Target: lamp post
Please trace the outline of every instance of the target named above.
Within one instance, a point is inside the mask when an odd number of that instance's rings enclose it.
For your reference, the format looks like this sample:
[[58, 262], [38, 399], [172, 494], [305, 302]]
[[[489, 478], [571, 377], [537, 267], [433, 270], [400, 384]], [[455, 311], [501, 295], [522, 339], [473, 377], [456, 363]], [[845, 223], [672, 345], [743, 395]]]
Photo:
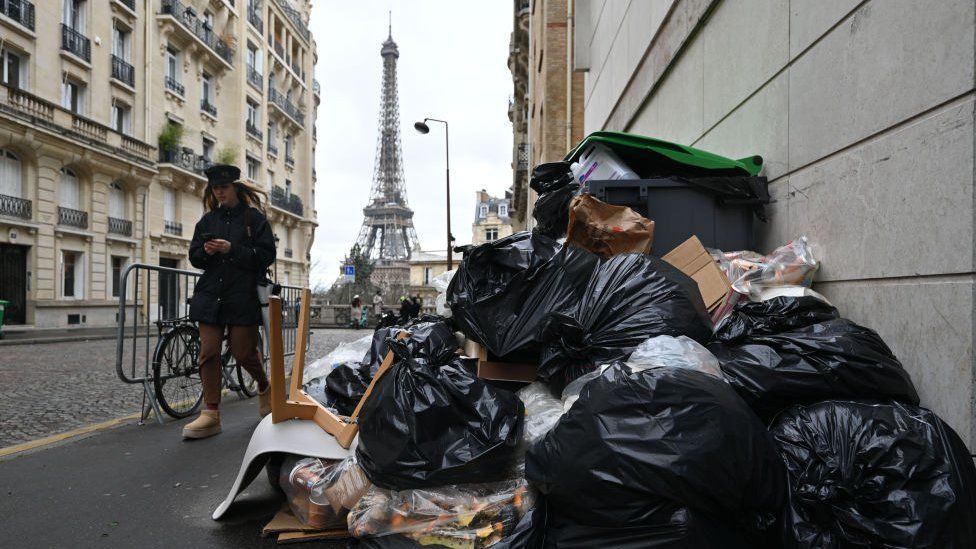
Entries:
[[430, 118], [426, 118], [421, 122], [415, 122], [414, 127], [420, 134], [428, 134], [430, 129], [427, 123], [429, 121], [443, 123], [445, 127], [445, 143], [446, 165], [446, 206], [447, 228], [447, 266], [448, 270], [452, 270], [453, 266], [452, 256], [453, 248], [453, 237], [451, 231], [451, 212], [450, 189], [449, 152], [448, 125], [448, 121]]

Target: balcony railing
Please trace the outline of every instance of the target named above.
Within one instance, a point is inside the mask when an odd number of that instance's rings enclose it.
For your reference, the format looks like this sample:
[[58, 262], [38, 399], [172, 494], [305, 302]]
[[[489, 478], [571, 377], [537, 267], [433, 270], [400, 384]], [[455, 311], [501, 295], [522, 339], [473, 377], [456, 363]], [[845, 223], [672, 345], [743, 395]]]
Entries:
[[292, 60], [291, 67], [294, 73], [298, 76], [300, 80], [304, 81], [304, 73], [301, 68], [298, 62]]
[[176, 19], [184, 27], [227, 63], [232, 65], [233, 53], [227, 43], [221, 39], [206, 25], [205, 21], [197, 17], [193, 10], [184, 6], [179, 0], [162, 0], [160, 14], [169, 15]]
[[119, 57], [113, 54], [111, 57], [112, 63], [112, 77], [130, 86], [134, 86], [134, 67]]
[[284, 49], [281, 43], [275, 40], [272, 40], [274, 50], [280, 58], [284, 59], [285, 56]]
[[58, 206], [59, 224], [84, 229], [88, 229], [88, 212], [73, 209], [61, 206]]
[[263, 21], [260, 14], [259, 10], [253, 7], [249, 7], [247, 11], [247, 20], [259, 33], [263, 33]]
[[184, 86], [173, 77], [167, 76], [165, 79], [165, 84], [166, 88], [172, 91], [182, 97], [185, 93]]
[[298, 108], [284, 95], [273, 88], [269, 88], [269, 101], [301, 126], [304, 126], [304, 114], [300, 112]]
[[135, 12], [136, 10], [135, 4], [135, 0], [121, 0], [122, 3], [126, 6], [132, 11]]
[[249, 135], [254, 137], [259, 140], [263, 139], [263, 134], [261, 130], [256, 126], [247, 121], [245, 125], [246, 127], [246, 131]]
[[216, 119], [217, 116], [217, 108], [206, 99], [201, 99], [201, 110], [207, 113]]
[[285, 165], [293, 167], [295, 163], [294, 157], [289, 154], [286, 151], [285, 161]]
[[259, 89], [263, 89], [263, 75], [254, 68], [249, 66], [247, 68], [247, 76], [248, 82]]
[[276, 2], [299, 33], [308, 42], [310, 38], [309, 30], [302, 20], [301, 14], [286, 0], [276, 0]]
[[71, 53], [87, 62], [90, 62], [90, 40], [78, 31], [62, 23], [62, 49]]
[[182, 223], [168, 220], [164, 220], [164, 233], [177, 236], [182, 236], [183, 230]]
[[269, 140], [268, 144], [267, 145], [267, 152], [273, 156], [277, 156], [278, 154], [278, 148]]
[[30, 219], [32, 215], [32, 205], [31, 201], [22, 198], [5, 195], [0, 194], [0, 215], [22, 218], [23, 219]]
[[283, 188], [276, 186], [272, 188], [271, 197], [271, 201], [272, 205], [299, 216], [303, 215], [304, 208], [300, 197], [292, 193], [290, 194]]
[[31, 30], [35, 30], [35, 10], [34, 5], [26, 0], [0, 0], [0, 13], [21, 25]]
[[132, 221], [130, 220], [108, 217], [108, 232], [128, 237], [132, 235]]
[[160, 150], [159, 161], [162, 164], [170, 164], [181, 168], [202, 175], [205, 170], [214, 164], [213, 162], [201, 155], [197, 155], [192, 149], [186, 148], [176, 151], [172, 151]]
[[291, 249], [286, 248], [285, 250], [284, 248], [284, 257], [287, 258], [292, 258], [293, 256], [293, 250]]

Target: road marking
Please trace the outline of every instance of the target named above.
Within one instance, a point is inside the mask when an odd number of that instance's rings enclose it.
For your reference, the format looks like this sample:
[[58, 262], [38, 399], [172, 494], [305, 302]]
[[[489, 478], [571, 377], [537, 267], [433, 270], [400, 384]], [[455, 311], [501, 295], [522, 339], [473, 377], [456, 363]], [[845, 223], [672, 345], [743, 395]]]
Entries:
[[90, 425], [62, 433], [3, 448], [0, 448], [0, 458], [53, 444], [75, 437], [91, 433], [113, 427], [118, 425], [141, 417], [141, 413], [136, 413], [100, 423]]

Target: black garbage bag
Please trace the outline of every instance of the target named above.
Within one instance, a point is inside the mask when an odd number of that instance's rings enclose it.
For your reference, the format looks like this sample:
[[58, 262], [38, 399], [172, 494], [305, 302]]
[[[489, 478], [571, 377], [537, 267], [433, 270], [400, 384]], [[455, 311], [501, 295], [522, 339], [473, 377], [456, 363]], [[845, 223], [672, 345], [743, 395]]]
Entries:
[[778, 416], [770, 428], [788, 470], [789, 502], [783, 517], [783, 548], [976, 548], [976, 472], [969, 452], [956, 433], [931, 411], [911, 405], [837, 400], [790, 408]]
[[580, 186], [574, 179], [569, 162], [542, 163], [534, 168], [530, 180], [530, 187], [538, 193], [532, 214], [537, 223], [536, 229], [543, 234], [555, 239], [566, 236], [568, 227], [570, 203], [579, 191]]
[[465, 258], [447, 290], [447, 303], [452, 309], [454, 321], [467, 336], [485, 346], [490, 353], [500, 359], [521, 362], [537, 362], [539, 353], [537, 334], [542, 318], [551, 311], [569, 310], [575, 303], [598, 259], [595, 255], [579, 262], [568, 264], [556, 256], [560, 246], [553, 240], [537, 233], [518, 233], [512, 236], [475, 247]]
[[306, 384], [306, 391], [309, 395], [323, 403], [336, 409], [339, 414], [349, 416], [353, 413], [371, 381], [373, 376], [368, 363], [359, 364], [353, 363], [344, 363], [336, 367], [325, 378], [324, 400], [319, 400], [317, 395], [310, 392], [310, 384]]
[[[661, 259], [641, 254], [625, 254], [597, 260], [584, 289], [569, 313], [550, 312], [540, 326], [539, 339], [546, 344], [540, 358], [539, 377], [548, 382], [558, 394], [570, 382], [599, 364], [604, 364], [625, 358], [641, 343], [651, 337], [662, 335], [678, 336], [684, 335], [705, 344], [712, 338], [712, 325], [696, 283], [689, 277]], [[560, 254], [564, 265], [593, 262], [590, 252], [574, 247], [565, 247]]]
[[543, 439], [534, 445], [526, 455], [526, 477], [546, 495], [551, 513], [583, 525], [611, 527], [657, 524], [662, 504], [675, 503], [739, 524], [756, 524], [760, 516], [779, 511], [785, 494], [784, 467], [763, 424], [725, 382], [707, 373], [680, 368], [655, 368], [633, 373], [623, 364], [617, 362], [584, 386], [578, 400]]
[[756, 545], [752, 543], [736, 528], [716, 518], [674, 503], [661, 503], [645, 523], [625, 525], [584, 525], [562, 516], [550, 513], [546, 530], [545, 548], [550, 549], [588, 549], [600, 547], [611, 547], [615, 549], [755, 549]]
[[360, 432], [357, 453], [360, 464], [372, 482], [381, 487], [394, 490], [442, 486], [450, 484], [484, 483], [504, 479], [522, 437], [524, 406], [514, 393], [493, 387], [466, 372], [457, 358], [454, 363], [438, 366], [411, 355], [406, 342], [390, 340], [389, 345], [399, 362], [374, 385], [374, 392], [361, 411], [359, 419]]
[[909, 375], [877, 333], [845, 319], [836, 318], [836, 311], [814, 298], [779, 297], [763, 302], [737, 304], [729, 321], [719, 327], [716, 336], [720, 341], [708, 346], [719, 360], [724, 375], [729, 383], [762, 418], [768, 419], [788, 406], [838, 398], [890, 399], [917, 405], [919, 398]]

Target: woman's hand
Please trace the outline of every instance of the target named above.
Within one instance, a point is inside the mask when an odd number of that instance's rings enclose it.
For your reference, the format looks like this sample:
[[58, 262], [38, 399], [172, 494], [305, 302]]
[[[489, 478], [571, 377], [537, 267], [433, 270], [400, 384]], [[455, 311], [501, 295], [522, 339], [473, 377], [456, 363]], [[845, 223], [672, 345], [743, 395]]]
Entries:
[[206, 242], [204, 245], [205, 252], [209, 255], [213, 255], [216, 253], [228, 253], [231, 249], [231, 242], [221, 239], [214, 239]]

